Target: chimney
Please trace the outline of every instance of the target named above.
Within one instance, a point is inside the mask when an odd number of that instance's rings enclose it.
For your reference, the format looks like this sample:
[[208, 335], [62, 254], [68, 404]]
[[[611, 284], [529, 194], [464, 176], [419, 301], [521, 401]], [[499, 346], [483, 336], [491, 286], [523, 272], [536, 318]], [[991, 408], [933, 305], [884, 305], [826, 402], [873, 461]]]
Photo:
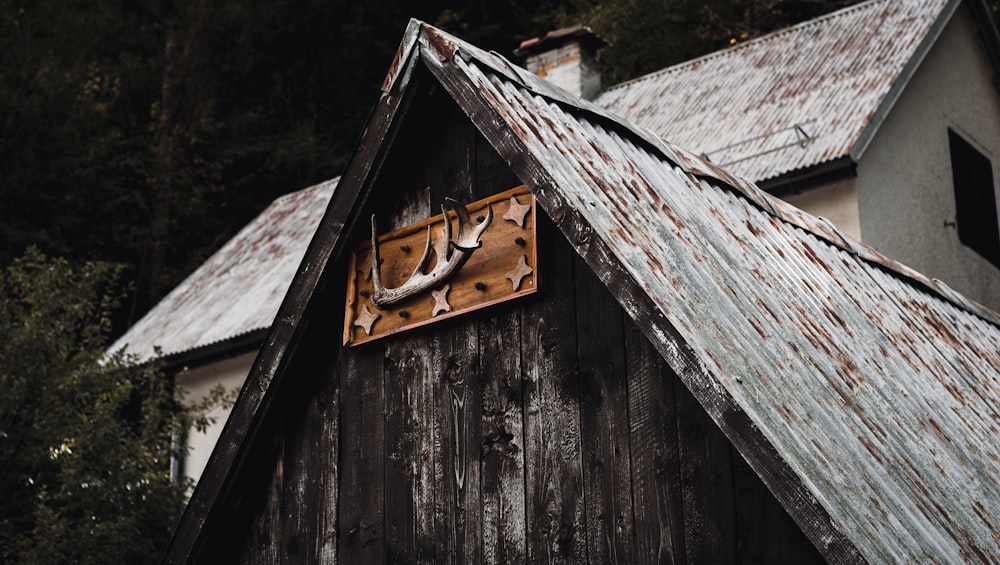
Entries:
[[545, 33], [544, 37], [538, 37], [523, 41], [513, 55], [523, 61], [527, 70], [586, 100], [591, 100], [601, 92], [601, 85], [598, 50], [607, 45], [605, 41], [595, 34], [588, 26], [578, 25]]

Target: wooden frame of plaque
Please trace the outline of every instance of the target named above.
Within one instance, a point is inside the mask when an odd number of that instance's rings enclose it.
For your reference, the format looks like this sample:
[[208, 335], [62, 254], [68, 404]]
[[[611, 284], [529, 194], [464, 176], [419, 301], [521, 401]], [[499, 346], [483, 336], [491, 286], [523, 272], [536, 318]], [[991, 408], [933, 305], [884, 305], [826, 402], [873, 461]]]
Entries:
[[[493, 208], [493, 221], [480, 238], [482, 244], [455, 275], [437, 287], [395, 306], [381, 310], [372, 305], [371, 297], [374, 290], [371, 272], [372, 253], [370, 240], [358, 245], [351, 254], [348, 274], [343, 345], [354, 346], [538, 292], [535, 199], [525, 186], [521, 186], [467, 205], [471, 217], [478, 223], [484, 220], [489, 205]], [[436, 241], [444, 226], [444, 214], [438, 215], [391, 233], [378, 236], [378, 244], [382, 260], [382, 278], [384, 287], [393, 288], [403, 284], [417, 266], [427, 240], [427, 230], [430, 226], [432, 241]], [[451, 211], [448, 215], [455, 229], [456, 214]], [[433, 257], [428, 267], [433, 267], [437, 258]]]

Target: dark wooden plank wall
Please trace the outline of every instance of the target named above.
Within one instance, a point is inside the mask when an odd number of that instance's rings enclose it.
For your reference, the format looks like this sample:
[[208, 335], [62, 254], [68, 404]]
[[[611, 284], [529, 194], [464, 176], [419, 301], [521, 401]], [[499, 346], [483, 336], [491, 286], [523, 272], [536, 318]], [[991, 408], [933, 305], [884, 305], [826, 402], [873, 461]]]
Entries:
[[[273, 462], [258, 493], [248, 494], [242, 547], [228, 555], [248, 563], [486, 562], [701, 563], [818, 562], [819, 555], [606, 290], [546, 218], [538, 218], [540, 291], [536, 296], [341, 352], [336, 330], [325, 339], [313, 338], [300, 369], [327, 381], [304, 389], [301, 398], [291, 400], [272, 447]], [[445, 195], [471, 201], [519, 184], [507, 167], [447, 98], [430, 90], [423, 110], [400, 132], [380, 178], [375, 210], [388, 231], [433, 215]], [[339, 295], [324, 304], [343, 304]]]

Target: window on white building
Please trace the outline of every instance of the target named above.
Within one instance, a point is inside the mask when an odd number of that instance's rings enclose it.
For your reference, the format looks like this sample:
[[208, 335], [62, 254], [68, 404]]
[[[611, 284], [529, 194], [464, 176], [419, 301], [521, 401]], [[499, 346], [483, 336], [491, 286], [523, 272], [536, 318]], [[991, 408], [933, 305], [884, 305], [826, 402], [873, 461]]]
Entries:
[[956, 223], [960, 241], [996, 265], [1000, 267], [1000, 227], [998, 223], [997, 204], [992, 167], [990, 160], [961, 136], [949, 129], [949, 140], [956, 206]]

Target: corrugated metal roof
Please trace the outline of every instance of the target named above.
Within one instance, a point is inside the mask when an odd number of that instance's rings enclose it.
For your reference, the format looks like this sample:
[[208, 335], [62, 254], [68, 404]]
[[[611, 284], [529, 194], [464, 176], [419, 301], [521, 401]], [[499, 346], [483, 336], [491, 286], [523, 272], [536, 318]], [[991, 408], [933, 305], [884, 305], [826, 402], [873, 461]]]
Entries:
[[956, 4], [947, 0], [872, 0], [645, 76], [604, 91], [595, 102], [639, 126], [726, 167], [732, 172], [759, 182], [790, 172], [841, 158], [863, 150], [865, 129], [877, 118], [880, 105], [892, 103], [891, 88], [908, 77], [939, 29]]
[[318, 185], [280, 197], [182, 282], [111, 346], [112, 351], [125, 347], [142, 360], [152, 359], [158, 346], [164, 356], [197, 349], [269, 327], [329, 202], [339, 177]]
[[[622, 279], [637, 287], [680, 335], [680, 343], [654, 326], [644, 329], [681, 377], [695, 373], [709, 376], [695, 395], [726, 431], [731, 414], [711, 408], [717, 399], [731, 399], [826, 512], [835, 527], [870, 562], [921, 562], [1000, 561], [1000, 329], [997, 316], [837, 232], [836, 228], [762, 193], [755, 187], [653, 138], [581, 101], [575, 101], [501, 60], [427, 26], [419, 39], [424, 61], [517, 172], [595, 270], [620, 272]], [[904, 18], [889, 2], [873, 2], [830, 18], [845, 21], [869, 10]], [[633, 317], [639, 308], [619, 288], [611, 288]], [[925, 21], [912, 2], [897, 2], [909, 6], [908, 17]], [[876, 40], [861, 30], [856, 36], [861, 43]], [[728, 87], [739, 101], [741, 89], [735, 82]], [[865, 60], [889, 56], [875, 49]], [[743, 453], [752, 466], [761, 455]]]
[[[605, 91], [595, 103], [670, 141], [697, 152], [708, 152], [710, 159], [741, 176], [760, 180], [846, 155], [941, 10], [946, 0], [874, 0], [635, 80]], [[125, 345], [143, 359], [151, 358], [155, 344], [167, 355], [189, 351], [268, 327], [321, 214], [311, 196], [330, 198], [321, 190], [280, 199], [211, 258], [112, 346]], [[246, 256], [251, 240], [269, 241], [290, 253], [285, 258], [269, 247], [266, 255]], [[243, 276], [225, 278], [238, 267]], [[294, 221], [299, 213], [308, 217], [304, 223]], [[635, 134], [650, 138], [650, 134], [635, 129]], [[336, 180], [323, 184], [331, 191]], [[276, 224], [282, 218], [290, 218], [288, 224]]]

